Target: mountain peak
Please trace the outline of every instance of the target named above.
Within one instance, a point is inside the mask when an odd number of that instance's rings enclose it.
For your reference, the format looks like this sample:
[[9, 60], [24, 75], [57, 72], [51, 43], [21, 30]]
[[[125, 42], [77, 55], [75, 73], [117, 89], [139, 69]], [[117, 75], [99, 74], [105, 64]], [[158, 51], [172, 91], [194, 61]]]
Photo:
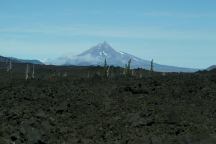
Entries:
[[105, 41], [101, 43], [100, 43], [96, 46], [95, 47], [99, 49], [112, 49], [111, 45]]
[[109, 43], [105, 41], [100, 44], [104, 45], [109, 45]]
[[111, 56], [112, 56], [114, 55], [115, 57], [117, 52], [112, 48], [110, 44], [109, 44], [105, 41], [101, 43], [100, 43], [88, 50], [80, 54], [79, 56], [90, 55], [94, 57], [102, 56], [101, 57], [103, 58]]

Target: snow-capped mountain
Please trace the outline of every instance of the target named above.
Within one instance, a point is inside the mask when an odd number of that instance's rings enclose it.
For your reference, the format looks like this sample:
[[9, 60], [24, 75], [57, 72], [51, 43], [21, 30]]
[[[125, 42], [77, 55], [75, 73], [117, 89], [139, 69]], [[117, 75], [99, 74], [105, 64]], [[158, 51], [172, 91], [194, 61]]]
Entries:
[[[111, 47], [107, 42], [103, 42], [76, 56], [66, 56], [58, 58], [54, 60], [48, 61], [47, 64], [62, 65], [71, 65], [88, 66], [93, 65], [95, 66], [100, 65], [104, 65], [104, 61], [106, 58], [108, 65], [110, 65], [124, 67], [128, 62], [129, 58], [130, 59], [132, 60], [131, 67], [134, 68], [139, 68], [150, 69], [151, 61], [145, 60], [142, 59], [124, 52], [118, 52]], [[156, 71], [167, 72], [193, 72], [197, 71], [197, 69], [183, 68], [179, 67], [169, 66], [157, 64], [155, 62], [154, 66], [154, 70]]]

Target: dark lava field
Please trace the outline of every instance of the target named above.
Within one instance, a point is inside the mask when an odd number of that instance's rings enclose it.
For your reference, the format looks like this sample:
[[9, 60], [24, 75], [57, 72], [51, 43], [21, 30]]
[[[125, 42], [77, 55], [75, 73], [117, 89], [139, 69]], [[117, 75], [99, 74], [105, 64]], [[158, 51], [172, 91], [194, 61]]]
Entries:
[[1, 62], [0, 77], [0, 144], [216, 144], [216, 71], [204, 71], [190, 74], [178, 73], [156, 73], [138, 69], [133, 71], [133, 76], [123, 76], [123, 69], [110, 67], [111, 75], [107, 78], [103, 77], [103, 68], [97, 67], [67, 67], [41, 66], [35, 65], [35, 79], [25, 80], [25, 64], [14, 64], [11, 72], [6, 72], [6, 65]]

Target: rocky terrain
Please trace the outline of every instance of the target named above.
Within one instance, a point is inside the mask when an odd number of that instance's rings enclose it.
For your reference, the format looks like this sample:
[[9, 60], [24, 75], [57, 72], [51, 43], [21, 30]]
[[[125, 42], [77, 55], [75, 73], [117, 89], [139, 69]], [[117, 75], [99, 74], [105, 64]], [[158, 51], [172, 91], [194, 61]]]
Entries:
[[0, 144], [216, 144], [216, 71], [207, 71], [188, 74], [180, 73], [151, 73], [148, 71], [136, 70], [133, 77], [126, 77], [122, 76], [122, 69], [118, 68], [111, 68], [112, 73], [108, 80], [102, 76], [102, 68], [96, 67], [66, 67], [44, 66], [35, 66], [35, 79], [25, 80], [25, 69], [26, 65], [22, 64], [13, 65], [13, 72], [8, 72], [4, 69], [5, 65], [1, 62], [0, 77]]

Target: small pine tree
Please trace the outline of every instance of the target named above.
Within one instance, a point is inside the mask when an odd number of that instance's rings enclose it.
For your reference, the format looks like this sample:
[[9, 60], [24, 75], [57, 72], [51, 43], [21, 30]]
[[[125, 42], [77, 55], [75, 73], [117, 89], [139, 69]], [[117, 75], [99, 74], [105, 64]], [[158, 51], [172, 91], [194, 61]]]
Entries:
[[128, 65], [127, 70], [130, 71], [131, 65], [131, 58], [128, 62], [128, 63], [127, 67]]
[[110, 66], [107, 65], [107, 61], [105, 57], [104, 66], [104, 77], [107, 78], [109, 77], [110, 70]]
[[131, 58], [128, 62], [127, 67], [127, 76], [131, 76], [132, 72], [131, 71], [131, 60], [132, 62]]
[[150, 71], [153, 72], [154, 70], [154, 63], [153, 58], [151, 62], [151, 67]]
[[105, 69], [107, 66], [107, 61], [105, 57], [104, 65]]
[[132, 72], [131, 71], [131, 58], [128, 62], [128, 64], [125, 64], [125, 66], [123, 74], [127, 76], [131, 76]]

